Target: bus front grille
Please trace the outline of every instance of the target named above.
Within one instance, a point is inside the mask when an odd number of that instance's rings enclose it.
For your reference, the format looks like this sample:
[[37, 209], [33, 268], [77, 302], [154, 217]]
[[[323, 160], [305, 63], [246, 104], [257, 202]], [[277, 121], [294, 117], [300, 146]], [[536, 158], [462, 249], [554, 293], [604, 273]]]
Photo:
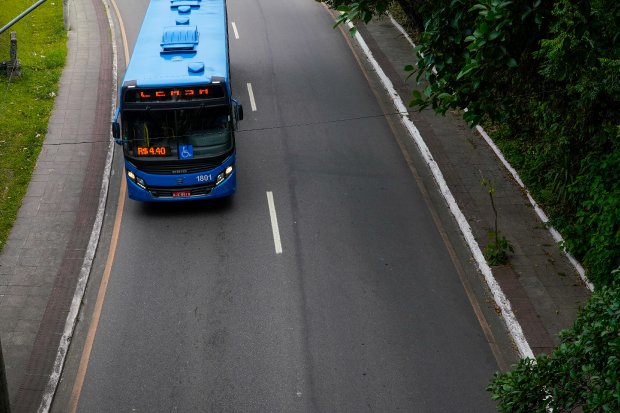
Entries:
[[163, 175], [197, 173], [209, 171], [221, 165], [231, 154], [230, 152], [216, 157], [206, 158], [202, 158], [180, 161], [182, 160], [138, 159], [134, 158], [128, 159], [137, 169], [149, 174], [158, 174]]

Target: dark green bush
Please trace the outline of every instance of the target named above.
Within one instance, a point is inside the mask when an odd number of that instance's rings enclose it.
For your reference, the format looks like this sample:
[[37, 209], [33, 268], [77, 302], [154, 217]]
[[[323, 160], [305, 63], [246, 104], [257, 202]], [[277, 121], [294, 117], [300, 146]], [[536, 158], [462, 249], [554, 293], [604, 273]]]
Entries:
[[[503, 412], [545, 413], [551, 410], [555, 413], [570, 412], [579, 407], [585, 412], [620, 412], [620, 288], [616, 285], [599, 288], [593, 295], [588, 304], [580, 314], [573, 327], [561, 333], [561, 344], [549, 355], [539, 355], [536, 360], [523, 358], [511, 372], [496, 374], [488, 389], [498, 403], [499, 410]], [[620, 270], [615, 270], [614, 278], [618, 278]]]

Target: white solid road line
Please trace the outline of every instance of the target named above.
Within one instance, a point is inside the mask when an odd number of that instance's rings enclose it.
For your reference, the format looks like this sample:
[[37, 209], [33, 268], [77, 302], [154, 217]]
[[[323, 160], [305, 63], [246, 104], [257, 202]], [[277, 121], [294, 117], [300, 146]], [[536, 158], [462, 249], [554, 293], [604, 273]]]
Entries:
[[271, 221], [275, 248], [276, 254], [282, 254], [282, 248], [279, 230], [273, 195], [272, 191], [267, 191], [267, 195], [269, 210]]
[[252, 111], [256, 111], [257, 110], [256, 103], [254, 97], [253, 91], [251, 83], [247, 83], [248, 92], [250, 100]]
[[235, 39], [239, 39], [239, 36], [236, 24], [235, 22], [231, 22], [231, 23], [233, 30], [235, 38]]

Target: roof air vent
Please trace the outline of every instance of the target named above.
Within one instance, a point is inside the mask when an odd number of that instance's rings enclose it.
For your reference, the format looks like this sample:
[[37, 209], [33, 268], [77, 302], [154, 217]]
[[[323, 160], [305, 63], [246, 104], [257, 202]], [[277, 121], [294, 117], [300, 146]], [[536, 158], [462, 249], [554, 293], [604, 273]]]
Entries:
[[173, 26], [171, 27], [166, 27], [163, 34], [161, 44], [162, 48], [161, 53], [190, 52], [194, 52], [198, 43], [198, 31], [196, 26], [178, 27], [180, 26]]
[[204, 67], [205, 69], [204, 63], [200, 62], [193, 62], [188, 64], [188, 72], [191, 73], [200, 73], [204, 72]]
[[171, 9], [175, 9], [176, 8], [181, 13], [185, 13], [189, 12], [192, 7], [199, 8], [201, 3], [201, 0], [171, 0]]

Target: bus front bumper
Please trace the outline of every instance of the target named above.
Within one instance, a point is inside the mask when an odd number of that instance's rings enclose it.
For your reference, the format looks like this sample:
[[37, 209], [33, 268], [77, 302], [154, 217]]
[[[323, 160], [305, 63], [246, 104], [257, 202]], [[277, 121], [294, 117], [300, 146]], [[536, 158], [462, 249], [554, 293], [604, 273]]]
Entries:
[[[182, 176], [167, 176], [148, 174], [138, 171], [132, 164], [125, 162], [128, 195], [130, 199], [145, 202], [173, 202], [227, 197], [234, 194], [236, 190], [236, 171], [233, 163], [207, 173], [191, 174]], [[199, 182], [192, 185], [178, 185], [179, 181], [192, 183]], [[231, 171], [226, 173], [231, 166]], [[222, 174], [222, 180], [218, 179]]]

